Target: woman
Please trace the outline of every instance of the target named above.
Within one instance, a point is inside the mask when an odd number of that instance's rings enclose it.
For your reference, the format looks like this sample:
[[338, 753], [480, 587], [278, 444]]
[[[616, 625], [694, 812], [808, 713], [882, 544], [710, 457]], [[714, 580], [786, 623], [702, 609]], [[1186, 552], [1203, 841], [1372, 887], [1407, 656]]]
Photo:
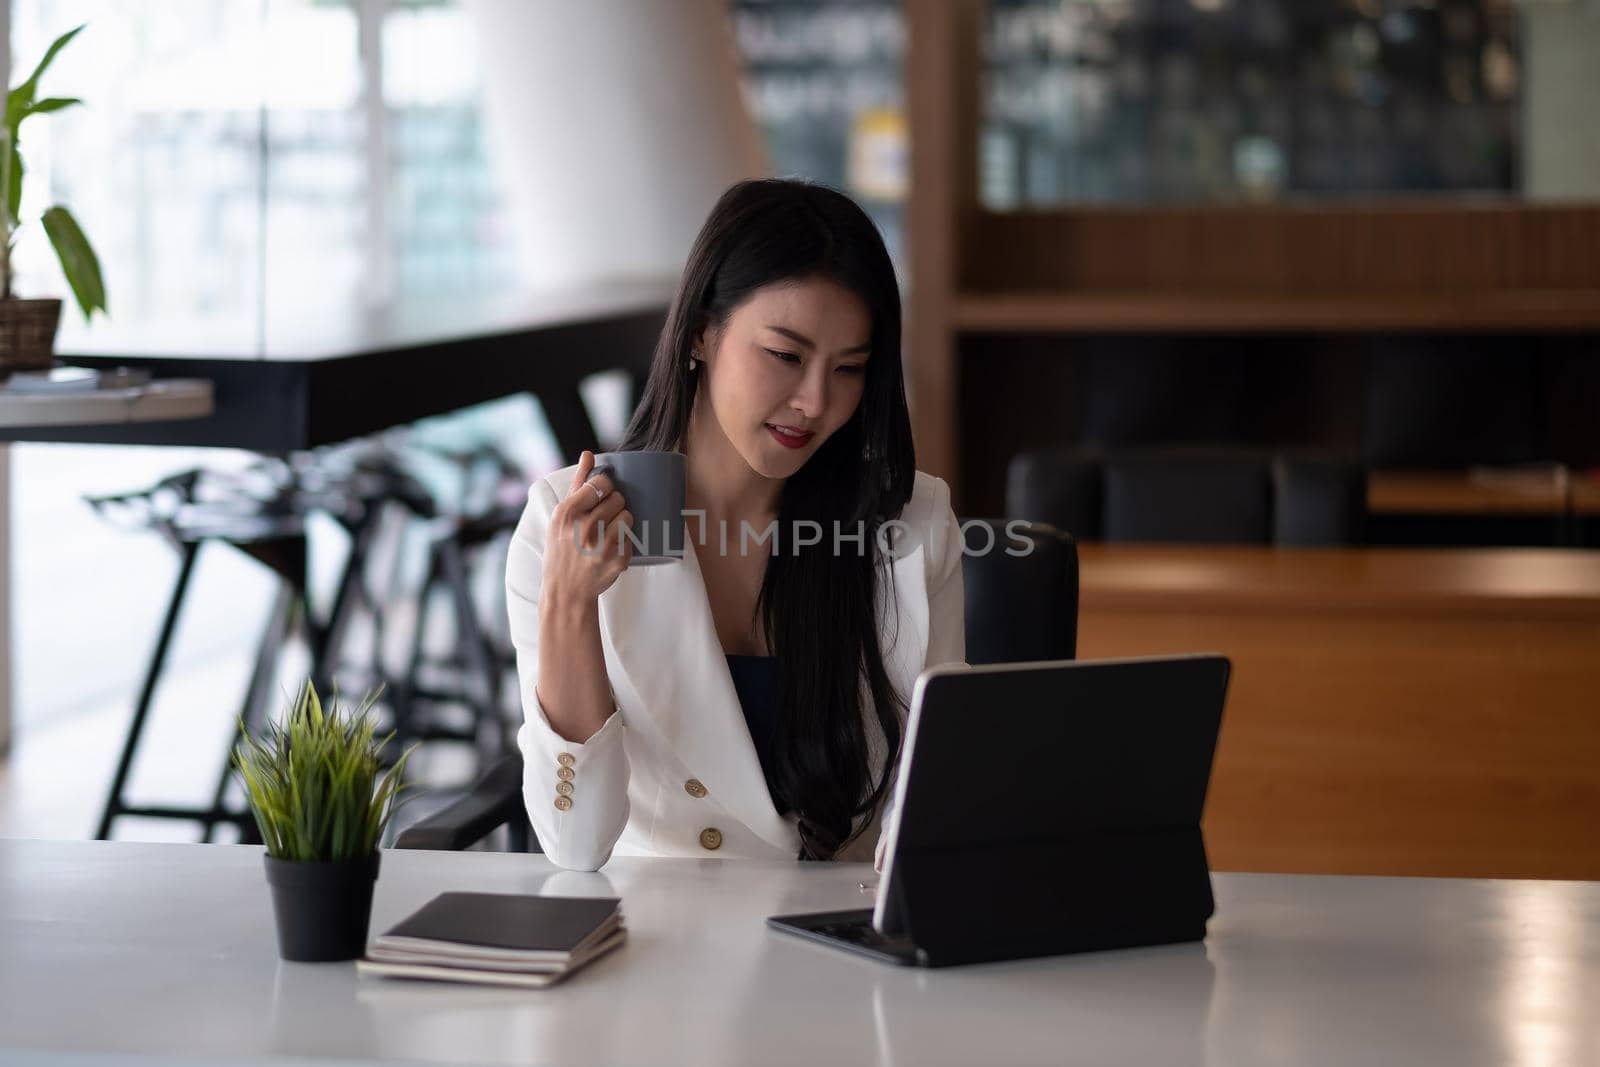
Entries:
[[679, 563], [628, 570], [632, 516], [607, 475], [592, 476], [593, 455], [534, 484], [507, 561], [508, 600], [526, 720], [518, 738], [525, 760], [525, 799], [540, 845], [558, 866], [594, 871], [613, 854], [864, 859], [872, 855], [913, 681], [924, 667], [964, 659], [961, 540], [943, 481], [915, 471], [900, 356], [900, 304], [892, 266], [876, 229], [859, 207], [838, 192], [799, 182], [769, 180], [740, 183], [723, 194], [694, 244], [622, 450], [681, 451], [687, 464], [685, 558]]

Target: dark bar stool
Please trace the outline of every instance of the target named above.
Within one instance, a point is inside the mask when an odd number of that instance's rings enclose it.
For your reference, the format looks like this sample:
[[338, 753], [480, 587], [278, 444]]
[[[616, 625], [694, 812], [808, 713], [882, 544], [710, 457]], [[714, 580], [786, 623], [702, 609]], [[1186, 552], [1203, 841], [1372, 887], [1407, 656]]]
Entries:
[[[239, 473], [198, 469], [172, 476], [148, 490], [89, 499], [98, 512], [119, 524], [154, 529], [179, 555], [179, 569], [107, 797], [96, 836], [108, 839], [118, 816], [131, 815], [199, 822], [205, 840], [213, 840], [219, 825], [237, 825], [246, 841], [255, 840], [256, 827], [242, 804], [228, 804], [228, 790], [234, 774], [225, 751], [208, 807], [136, 805], [126, 798], [127, 783], [157, 688], [168, 663], [173, 635], [192, 581], [195, 562], [204, 544], [221, 544], [242, 552], [268, 567], [280, 581], [268, 619], [259, 640], [239, 716], [252, 732], [261, 728], [270, 716], [278, 665], [284, 648], [298, 635], [306, 647], [311, 678], [322, 692], [331, 692], [350, 621], [363, 606], [381, 620], [381, 611], [360, 582], [381, 514], [371, 480], [317, 455], [305, 454], [288, 460], [264, 459]], [[313, 612], [308, 584], [308, 520], [317, 512], [331, 516], [348, 532], [352, 544], [326, 612]], [[382, 493], [396, 491], [386, 480]]]
[[[177, 623], [191, 587], [195, 563], [204, 544], [222, 544], [247, 554], [272, 570], [281, 583], [257, 649], [239, 716], [253, 728], [263, 720], [280, 651], [295, 626], [305, 626], [307, 546], [303, 514], [250, 495], [248, 483], [203, 470], [191, 470], [172, 476], [145, 491], [88, 498], [88, 502], [102, 515], [124, 526], [132, 524], [155, 530], [178, 554], [179, 567], [113, 777], [95, 836], [109, 839], [116, 818], [126, 815], [198, 821], [208, 841], [219, 824], [234, 824], [249, 840], [255, 829], [247, 812], [223, 805], [227, 774], [226, 758], [211, 805], [204, 807], [141, 805], [128, 801], [126, 787], [155, 694], [167, 664]], [[309, 635], [312, 660], [320, 666], [326, 645], [318, 635]]]
[[[500, 707], [510, 652], [497, 646], [490, 617], [503, 603], [481, 610], [472, 596], [471, 578], [488, 559], [487, 551], [520, 517], [499, 503], [509, 485], [526, 495], [522, 471], [488, 442], [453, 451], [423, 444], [407, 433], [392, 433], [380, 441], [325, 453], [303, 479], [325, 494], [341, 494], [350, 499], [346, 512], [362, 517], [350, 532], [353, 547], [334, 603], [347, 605], [335, 613], [338, 628], [330, 647], [346, 649], [344, 630], [365, 610], [373, 626], [373, 648], [355, 670], [365, 670], [359, 689], [383, 688], [382, 708], [391, 716], [397, 754], [415, 743], [445, 742], [472, 746], [480, 768], [510, 747], [511, 724]], [[369, 588], [367, 560], [384, 508], [397, 507], [411, 531], [424, 530], [427, 543], [404, 662], [391, 670], [385, 657], [385, 635], [408, 605], [398, 594], [407, 584], [400, 550], [381, 590]], [[447, 619], [454, 639], [447, 653], [430, 652], [427, 641], [433, 623]], [[460, 491], [444, 492], [429, 476], [429, 463], [453, 468]], [[350, 686], [352, 665], [340, 659], [330, 664]]]
[[[395, 700], [398, 733], [404, 741], [457, 741], [474, 745], [480, 758], [479, 770], [514, 747], [513, 722], [502, 706], [505, 674], [515, 666], [509, 643], [495, 640], [495, 618], [504, 616], [503, 583], [495, 580], [496, 599], [485, 609], [473, 597], [472, 576], [497, 559], [492, 550], [515, 528], [523, 507], [509, 502], [508, 496], [526, 497], [526, 480], [522, 470], [488, 442], [460, 451], [425, 449], [431, 459], [448, 461], [462, 476], [462, 495], [451, 512], [431, 515], [427, 562], [417, 601], [417, 612], [406, 669]], [[441, 612], [447, 616], [454, 632], [454, 647], [445, 654], [433, 654], [426, 645], [431, 625]]]
[[[208, 806], [140, 805], [128, 800], [127, 786], [202, 546], [215, 542], [243, 552], [270, 568], [281, 582], [256, 651], [239, 716], [250, 730], [260, 729], [270, 716], [278, 667], [283, 648], [298, 635], [308, 651], [310, 675], [321, 691], [381, 689], [397, 742], [390, 750], [398, 754], [415, 741], [468, 743], [476, 750], [479, 770], [512, 747], [512, 721], [501, 709], [504, 673], [514, 664], [508, 642], [501, 649], [472, 596], [470, 578], [497, 540], [514, 527], [522, 509], [499, 503], [509, 486], [525, 492], [521, 470], [489, 445], [444, 457], [474, 473], [460, 501], [444, 506], [417, 475], [417, 447], [394, 435], [382, 442], [367, 441], [259, 463], [238, 474], [196, 469], [172, 476], [145, 491], [90, 498], [97, 512], [120, 525], [155, 530], [178, 554], [179, 568], [105, 803], [96, 836], [108, 839], [118, 816], [131, 815], [198, 822], [207, 841], [221, 825], [237, 825], [246, 840], [254, 840], [254, 823], [242, 804], [227, 802], [234, 775], [225, 753]], [[395, 671], [387, 666], [383, 650], [401, 580], [391, 573], [386, 584], [369, 581], [370, 564], [390, 507], [429, 532], [426, 561], [408, 659]], [[351, 541], [325, 612], [313, 612], [308, 583], [308, 519], [319, 512], [335, 519]], [[432, 656], [425, 647], [427, 629], [442, 601], [456, 637], [450, 653]], [[351, 626], [364, 612], [371, 625], [372, 645], [357, 663], [349, 660]]]
[[[404, 685], [405, 700], [415, 719], [407, 726], [419, 740], [451, 739], [474, 742], [488, 761], [510, 750], [514, 743], [511, 719], [502, 708], [505, 672], [515, 664], [511, 652], [495, 643], [472, 595], [470, 578], [499, 537], [514, 529], [522, 510], [503, 508], [478, 517], [451, 522], [430, 544], [427, 573], [420, 597], [408, 673]], [[456, 651], [444, 656], [429, 656], [425, 644], [430, 622], [442, 599], [456, 631]], [[452, 728], [425, 713], [451, 706], [466, 708], [470, 724]]]

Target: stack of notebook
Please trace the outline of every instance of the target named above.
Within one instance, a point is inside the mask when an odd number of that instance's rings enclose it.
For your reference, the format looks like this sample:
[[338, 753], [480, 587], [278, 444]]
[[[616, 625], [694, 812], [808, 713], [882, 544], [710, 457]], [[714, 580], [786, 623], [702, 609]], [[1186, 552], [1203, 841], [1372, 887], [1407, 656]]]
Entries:
[[579, 898], [452, 892], [439, 895], [421, 909], [371, 942], [365, 958], [357, 962], [359, 973], [405, 978], [532, 987], [550, 985], [620, 945], [625, 938], [619, 899], [610, 898]]

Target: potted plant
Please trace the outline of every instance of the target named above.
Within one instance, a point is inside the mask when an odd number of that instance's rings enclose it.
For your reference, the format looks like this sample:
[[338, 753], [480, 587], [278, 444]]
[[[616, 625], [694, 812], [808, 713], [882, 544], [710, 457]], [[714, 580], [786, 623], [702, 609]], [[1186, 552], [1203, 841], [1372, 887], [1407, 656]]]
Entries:
[[373, 706], [378, 694], [368, 694], [355, 710], [341, 709], [336, 694], [325, 709], [309, 678], [293, 699], [282, 722], [269, 725], [264, 736], [254, 738], [240, 720], [241, 739], [233, 751], [233, 762], [244, 782], [250, 807], [266, 847], [266, 875], [271, 889], [281, 957], [299, 961], [348, 960], [361, 955], [366, 943], [374, 883], [379, 870], [378, 844], [393, 812], [409, 750], [380, 776], [382, 750], [394, 737], [374, 738]]
[[[60, 298], [17, 299], [13, 291], [12, 254], [21, 224], [21, 193], [25, 171], [19, 151], [20, 124], [29, 116], [59, 111], [82, 102], [76, 98], [54, 97], [37, 98], [38, 80], [61, 49], [85, 27], [80, 26], [61, 35], [50, 46], [30, 77], [8, 93], [4, 122], [0, 126], [0, 203], [4, 203], [4, 234], [0, 244], [0, 379], [17, 370], [47, 369], [53, 361], [53, 346], [61, 310]], [[74, 217], [66, 208], [58, 205], [48, 208], [39, 219], [86, 320], [96, 311], [106, 311], [106, 296], [98, 259]]]

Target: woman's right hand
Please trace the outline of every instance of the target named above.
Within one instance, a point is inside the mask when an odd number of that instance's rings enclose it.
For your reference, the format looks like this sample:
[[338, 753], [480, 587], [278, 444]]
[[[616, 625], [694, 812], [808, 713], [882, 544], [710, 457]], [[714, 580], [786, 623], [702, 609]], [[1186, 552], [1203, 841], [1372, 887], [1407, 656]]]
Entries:
[[582, 454], [569, 494], [558, 504], [552, 513], [543, 562], [543, 598], [572, 605], [593, 605], [629, 565], [632, 555], [632, 541], [621, 533], [623, 527], [631, 530], [634, 520], [622, 496], [606, 473], [590, 478], [595, 465], [594, 454], [586, 449]]

